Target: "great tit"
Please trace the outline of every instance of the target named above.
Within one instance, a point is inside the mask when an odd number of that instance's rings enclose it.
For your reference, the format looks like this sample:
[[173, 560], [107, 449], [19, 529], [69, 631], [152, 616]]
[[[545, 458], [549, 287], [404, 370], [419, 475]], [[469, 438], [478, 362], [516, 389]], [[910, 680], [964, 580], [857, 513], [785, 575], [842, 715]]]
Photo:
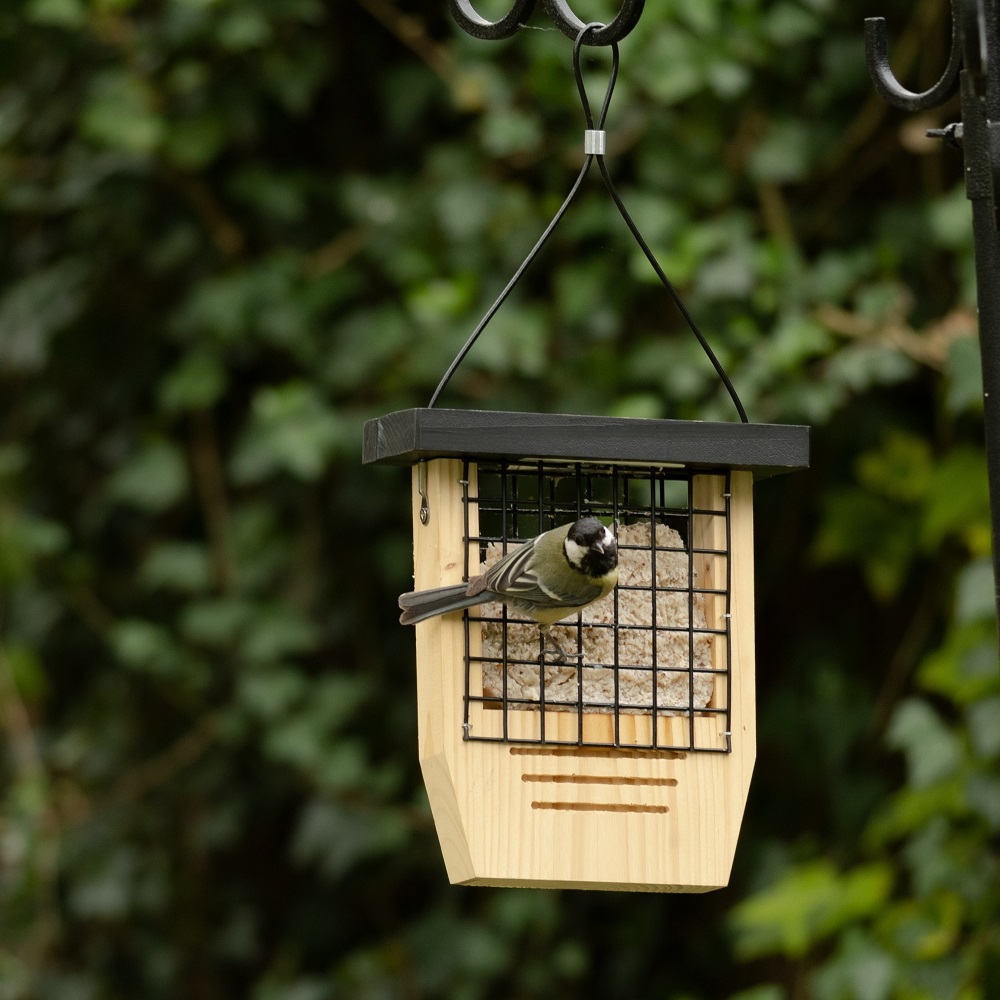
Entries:
[[[399, 598], [401, 624], [414, 624], [434, 616], [493, 601], [501, 601], [515, 612], [540, 624], [542, 633], [547, 639], [549, 626], [608, 594], [616, 585], [618, 577], [618, 553], [616, 540], [611, 531], [595, 517], [588, 516], [545, 532], [513, 549], [485, 572], [464, 583], [403, 594]], [[561, 660], [567, 658], [557, 643], [549, 639]]]

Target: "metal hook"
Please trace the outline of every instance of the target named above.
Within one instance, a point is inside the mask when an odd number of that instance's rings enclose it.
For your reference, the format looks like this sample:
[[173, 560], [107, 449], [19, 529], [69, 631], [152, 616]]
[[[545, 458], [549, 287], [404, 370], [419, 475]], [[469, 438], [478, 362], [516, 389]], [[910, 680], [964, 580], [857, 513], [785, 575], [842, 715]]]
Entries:
[[[470, 0], [448, 0], [452, 15], [461, 29], [474, 37], [484, 40], [499, 40], [513, 36], [529, 19], [534, 9], [536, 0], [515, 0], [509, 13], [495, 22], [489, 21], [478, 13]], [[610, 45], [625, 37], [637, 24], [644, 7], [645, 0], [624, 0], [617, 16], [609, 23], [589, 34], [585, 44], [596, 46]], [[558, 29], [569, 38], [576, 39], [586, 24], [575, 15], [567, 0], [544, 0], [545, 9]]]
[[461, 29], [474, 37], [484, 40], [499, 40], [513, 36], [531, 16], [536, 0], [515, 0], [511, 12], [493, 23], [478, 14], [470, 0], [449, 0], [449, 5], [452, 15]]
[[[867, 18], [864, 23], [864, 34], [867, 64], [871, 78], [877, 90], [888, 103], [909, 111], [927, 110], [943, 103], [958, 90], [958, 74], [963, 60], [962, 29], [959, 6], [952, 2], [952, 42], [948, 65], [938, 82], [924, 92], [909, 91], [900, 84], [892, 72], [888, 58], [888, 39], [886, 23], [883, 18]], [[970, 0], [961, 0], [963, 17]], [[971, 0], [971, 4], [976, 4], [978, 0]]]
[[[643, 11], [645, 0], [623, 0], [621, 8], [615, 18], [608, 23], [584, 35], [583, 44], [595, 46], [611, 45], [621, 40], [636, 26]], [[577, 39], [587, 24], [575, 15], [567, 0], [544, 0], [544, 8], [560, 31], [569, 38]]]
[[427, 467], [426, 460], [421, 460], [418, 464], [418, 492], [421, 498], [421, 505], [419, 511], [419, 517], [421, 524], [426, 526], [429, 522], [430, 518], [430, 512], [426, 479]]

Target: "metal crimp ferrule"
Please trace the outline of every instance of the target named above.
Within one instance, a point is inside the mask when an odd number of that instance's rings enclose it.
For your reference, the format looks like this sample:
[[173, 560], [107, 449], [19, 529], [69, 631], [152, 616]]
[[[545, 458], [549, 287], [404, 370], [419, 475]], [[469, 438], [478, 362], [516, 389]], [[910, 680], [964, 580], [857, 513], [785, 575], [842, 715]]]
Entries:
[[606, 151], [606, 131], [602, 130], [593, 130], [589, 129], [584, 131], [584, 151], [586, 155], [604, 155]]

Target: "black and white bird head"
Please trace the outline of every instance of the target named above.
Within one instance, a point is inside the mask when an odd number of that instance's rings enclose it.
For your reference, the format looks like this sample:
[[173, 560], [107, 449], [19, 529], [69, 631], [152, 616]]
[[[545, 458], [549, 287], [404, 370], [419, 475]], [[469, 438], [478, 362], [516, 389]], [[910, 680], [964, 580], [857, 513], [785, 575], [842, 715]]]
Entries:
[[617, 567], [618, 557], [617, 542], [611, 530], [594, 517], [585, 517], [576, 521], [570, 528], [564, 542], [564, 553], [569, 564], [579, 571], [596, 578], [603, 577]]

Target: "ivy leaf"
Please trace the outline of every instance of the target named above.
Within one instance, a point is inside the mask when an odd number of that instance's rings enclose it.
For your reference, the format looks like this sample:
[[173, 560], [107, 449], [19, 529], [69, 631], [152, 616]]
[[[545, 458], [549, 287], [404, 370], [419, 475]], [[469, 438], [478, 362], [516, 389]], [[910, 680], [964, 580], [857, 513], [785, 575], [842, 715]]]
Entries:
[[148, 154], [158, 147], [166, 134], [166, 125], [162, 117], [155, 111], [152, 93], [147, 84], [132, 73], [119, 69], [108, 69], [96, 76], [91, 83], [80, 119], [80, 131], [84, 137], [99, 145], [133, 154]]
[[820, 940], [861, 917], [877, 914], [886, 903], [892, 884], [891, 870], [884, 864], [869, 864], [839, 873], [828, 860], [820, 859], [792, 868], [775, 883], [740, 902], [732, 912], [730, 924], [735, 934], [735, 946], [739, 954], [747, 959], [771, 955], [785, 955], [800, 959]]
[[195, 543], [181, 542], [165, 542], [151, 551], [142, 566], [139, 575], [144, 584], [152, 589], [163, 589], [192, 594], [206, 591], [211, 583], [211, 573], [207, 551], [204, 546]]
[[314, 387], [303, 381], [294, 380], [279, 386], [265, 388], [259, 391], [254, 401], [250, 425], [237, 446], [231, 464], [231, 471], [236, 480], [243, 483], [258, 482], [269, 476], [283, 472], [306, 481], [315, 480], [321, 475], [334, 451], [349, 446], [349, 432], [344, 422], [324, 402]]
[[952, 776], [957, 770], [961, 761], [961, 753], [957, 740], [928, 702], [913, 696], [902, 702], [893, 715], [886, 737], [887, 744], [893, 748], [903, 751], [907, 761], [909, 783], [916, 789], [925, 788]]
[[42, 369], [49, 360], [51, 338], [76, 318], [84, 305], [83, 286], [88, 270], [79, 260], [67, 260], [48, 267], [36, 270], [7, 287], [0, 299], [0, 362], [8, 372], [30, 373]]
[[299, 864], [315, 867], [325, 879], [336, 880], [363, 861], [400, 850], [409, 839], [407, 827], [399, 813], [367, 811], [352, 809], [330, 802], [318, 799], [308, 804], [298, 821], [291, 848], [293, 859]]
[[166, 440], [153, 440], [139, 449], [129, 460], [118, 468], [108, 480], [106, 491], [110, 500], [128, 505], [149, 513], [159, 513], [179, 502], [188, 490], [188, 471], [184, 456], [176, 445]]
[[938, 546], [947, 535], [954, 535], [965, 540], [976, 552], [982, 547], [989, 529], [990, 514], [986, 456], [982, 450], [967, 447], [954, 449], [935, 464], [929, 487], [921, 532], [923, 544], [928, 547]]

